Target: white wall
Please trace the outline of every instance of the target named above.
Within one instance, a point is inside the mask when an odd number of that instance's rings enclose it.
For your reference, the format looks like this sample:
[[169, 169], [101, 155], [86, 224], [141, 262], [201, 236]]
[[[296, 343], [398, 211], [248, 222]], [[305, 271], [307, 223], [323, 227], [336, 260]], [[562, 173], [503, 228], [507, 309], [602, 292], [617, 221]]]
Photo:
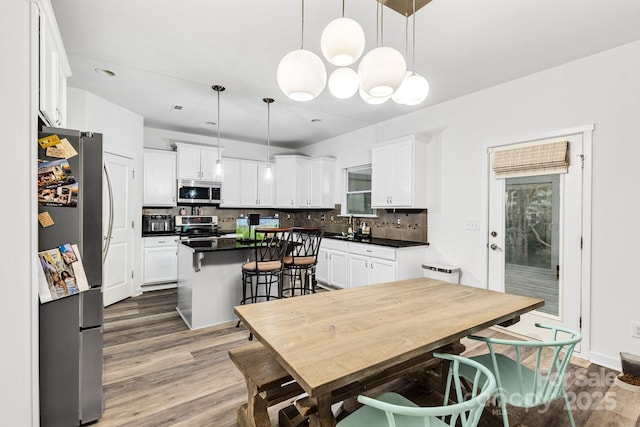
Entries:
[[0, 176], [6, 188], [10, 188], [11, 198], [3, 203], [2, 218], [5, 225], [0, 253], [2, 273], [3, 296], [0, 300], [0, 340], [2, 347], [0, 354], [0, 412], [3, 425], [20, 426], [38, 426], [38, 311], [37, 278], [35, 274], [37, 246], [36, 165], [37, 129], [37, 83], [35, 74], [37, 53], [31, 49], [32, 31], [29, 18], [37, 5], [20, 0], [4, 0], [0, 17], [0, 54], [4, 59], [0, 68], [0, 91], [3, 100], [0, 104], [2, 135], [6, 156], [0, 171]]
[[[192, 143], [217, 148], [217, 136], [205, 136], [187, 133], [164, 130], [155, 128], [144, 127], [144, 147], [165, 150], [172, 150], [171, 142], [179, 142]], [[267, 149], [266, 145], [250, 143], [239, 141], [221, 138], [220, 143], [221, 157], [227, 157], [263, 161], [267, 159]], [[290, 154], [294, 152], [292, 149], [278, 148], [272, 146], [270, 150], [270, 156], [277, 154]]]
[[119, 155], [133, 159], [135, 178], [132, 198], [131, 211], [132, 219], [135, 225], [133, 231], [134, 238], [133, 259], [134, 276], [133, 289], [134, 294], [141, 293], [142, 277], [142, 245], [140, 217], [142, 211], [143, 143], [143, 117], [126, 109], [84, 90], [69, 87], [67, 102], [67, 127], [84, 131], [89, 131], [103, 134], [103, 151]]
[[640, 235], [634, 219], [640, 207], [640, 192], [635, 188], [640, 179], [640, 95], [640, 41], [606, 52], [434, 106], [299, 150], [308, 155], [333, 155], [339, 159], [338, 168], [367, 162], [368, 156], [362, 152], [376, 142], [412, 133], [421, 133], [442, 128], [442, 202], [439, 214], [429, 213], [429, 240], [433, 249], [440, 252], [450, 262], [462, 267], [464, 284], [486, 287], [486, 237], [484, 232], [464, 230], [464, 218], [478, 218], [486, 224], [487, 170], [486, 148], [491, 146], [520, 141], [533, 136], [595, 123], [593, 150], [592, 272], [591, 309], [591, 360], [619, 368], [619, 351], [640, 354], [640, 339], [631, 337], [631, 321], [640, 321], [640, 291], [633, 266], [640, 260]]

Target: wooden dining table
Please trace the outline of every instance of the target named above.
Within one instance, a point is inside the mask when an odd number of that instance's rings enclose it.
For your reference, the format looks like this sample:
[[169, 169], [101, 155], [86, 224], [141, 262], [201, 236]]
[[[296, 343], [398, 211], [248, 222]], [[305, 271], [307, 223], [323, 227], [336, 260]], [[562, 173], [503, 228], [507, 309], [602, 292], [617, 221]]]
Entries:
[[336, 422], [330, 405], [339, 399], [348, 397], [349, 392], [357, 394], [364, 387], [357, 387], [374, 379], [379, 382], [389, 379], [430, 358], [433, 351], [458, 342], [462, 338], [491, 326], [517, 321], [520, 315], [544, 305], [545, 300], [508, 294], [426, 278], [418, 278], [363, 287], [333, 291], [235, 307], [234, 311], [250, 331], [276, 358], [309, 396], [306, 400], [311, 408], [309, 416], [309, 426], [335, 426]]

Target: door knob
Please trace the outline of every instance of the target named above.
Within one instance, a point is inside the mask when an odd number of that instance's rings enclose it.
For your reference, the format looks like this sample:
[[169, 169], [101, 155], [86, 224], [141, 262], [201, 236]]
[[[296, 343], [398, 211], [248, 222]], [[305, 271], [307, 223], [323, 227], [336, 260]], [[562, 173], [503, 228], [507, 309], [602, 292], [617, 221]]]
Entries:
[[493, 231], [490, 233], [492, 237], [496, 237], [497, 236], [497, 232], [495, 231]]
[[495, 251], [499, 251], [503, 250], [495, 243], [490, 245], [490, 248]]

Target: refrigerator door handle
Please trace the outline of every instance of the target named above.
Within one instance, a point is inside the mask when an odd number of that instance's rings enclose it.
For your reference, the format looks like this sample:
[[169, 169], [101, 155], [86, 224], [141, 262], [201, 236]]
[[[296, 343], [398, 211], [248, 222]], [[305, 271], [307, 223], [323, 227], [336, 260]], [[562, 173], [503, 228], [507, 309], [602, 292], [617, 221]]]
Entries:
[[111, 180], [110, 175], [108, 168], [106, 159], [103, 158], [103, 168], [105, 175], [107, 184], [109, 200], [109, 216], [107, 234], [104, 239], [105, 239], [103, 249], [102, 263], [104, 264], [109, 251], [110, 241], [112, 237], [113, 223], [113, 193]]

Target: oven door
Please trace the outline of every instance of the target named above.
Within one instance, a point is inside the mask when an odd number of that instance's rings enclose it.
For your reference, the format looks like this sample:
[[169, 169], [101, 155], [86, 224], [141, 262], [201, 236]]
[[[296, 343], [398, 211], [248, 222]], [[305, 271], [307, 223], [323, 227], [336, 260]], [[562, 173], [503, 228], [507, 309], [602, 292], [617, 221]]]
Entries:
[[178, 204], [194, 204], [198, 205], [209, 204], [211, 199], [210, 191], [210, 187], [206, 186], [199, 186], [184, 184], [178, 185]]

